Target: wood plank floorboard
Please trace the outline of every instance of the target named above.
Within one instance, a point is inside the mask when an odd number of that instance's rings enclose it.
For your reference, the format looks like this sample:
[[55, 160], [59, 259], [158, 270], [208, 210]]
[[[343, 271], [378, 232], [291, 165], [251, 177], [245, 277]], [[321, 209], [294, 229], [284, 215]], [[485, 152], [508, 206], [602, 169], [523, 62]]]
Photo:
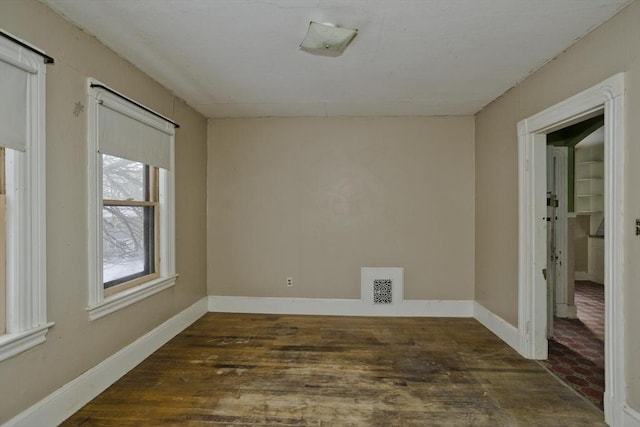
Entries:
[[176, 426], [180, 425], [259, 426], [603, 426], [603, 413], [562, 384], [534, 361], [524, 359], [474, 319], [454, 318], [391, 318], [300, 316], [208, 313], [160, 349], [66, 421], [63, 426]]

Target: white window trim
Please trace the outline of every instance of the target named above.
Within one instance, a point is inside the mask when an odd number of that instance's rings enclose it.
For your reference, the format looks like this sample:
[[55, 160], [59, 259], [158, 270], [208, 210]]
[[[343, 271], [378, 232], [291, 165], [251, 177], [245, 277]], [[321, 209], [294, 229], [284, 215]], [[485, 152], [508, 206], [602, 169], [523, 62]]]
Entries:
[[170, 170], [160, 169], [160, 277], [137, 286], [109, 296], [104, 296], [102, 259], [102, 168], [101, 155], [98, 151], [98, 134], [97, 130], [98, 104], [103, 100], [121, 106], [123, 111], [133, 111], [138, 118], [144, 117], [145, 122], [154, 124], [158, 127], [173, 130], [173, 126], [167, 128], [170, 123], [145, 111], [125, 100], [106, 91], [90, 87], [92, 83], [104, 85], [94, 79], [88, 79], [88, 185], [88, 217], [89, 255], [88, 259], [89, 275], [89, 300], [87, 310], [91, 321], [98, 319], [151, 296], [174, 285], [176, 281], [175, 262], [174, 187], [175, 166], [174, 155], [174, 135], [171, 136], [170, 147]]
[[6, 218], [7, 244], [7, 258], [6, 333], [0, 335], [0, 361], [10, 358], [45, 341], [45, 335], [54, 323], [47, 322], [46, 299], [46, 221], [45, 116], [45, 98], [46, 66], [40, 56], [3, 37], [0, 37], [0, 58], [22, 68], [29, 73], [27, 81], [28, 93], [27, 105], [28, 127], [25, 153], [6, 149], [6, 157], [7, 199], [12, 202], [7, 204]]

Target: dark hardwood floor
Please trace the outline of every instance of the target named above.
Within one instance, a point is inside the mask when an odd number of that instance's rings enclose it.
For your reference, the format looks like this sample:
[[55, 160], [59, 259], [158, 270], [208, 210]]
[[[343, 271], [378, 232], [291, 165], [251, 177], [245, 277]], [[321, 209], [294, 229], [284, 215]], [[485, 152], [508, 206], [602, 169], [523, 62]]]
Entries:
[[563, 426], [603, 426], [602, 413], [561, 383], [535, 362], [524, 359], [475, 320], [455, 318], [380, 318], [220, 314], [209, 313], [176, 337], [65, 422], [67, 426], [215, 425], [226, 426]]

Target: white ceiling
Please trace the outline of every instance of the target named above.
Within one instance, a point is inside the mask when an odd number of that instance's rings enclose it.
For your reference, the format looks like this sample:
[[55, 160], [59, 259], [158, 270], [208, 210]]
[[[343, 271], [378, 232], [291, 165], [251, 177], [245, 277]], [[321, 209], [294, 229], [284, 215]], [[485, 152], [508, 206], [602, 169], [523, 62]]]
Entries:
[[[108, 0], [42, 0], [174, 92], [207, 117], [384, 115], [468, 115], [476, 112], [628, 4], [629, 0]], [[340, 57], [313, 55], [298, 48], [311, 20], [359, 29], [359, 34]]]

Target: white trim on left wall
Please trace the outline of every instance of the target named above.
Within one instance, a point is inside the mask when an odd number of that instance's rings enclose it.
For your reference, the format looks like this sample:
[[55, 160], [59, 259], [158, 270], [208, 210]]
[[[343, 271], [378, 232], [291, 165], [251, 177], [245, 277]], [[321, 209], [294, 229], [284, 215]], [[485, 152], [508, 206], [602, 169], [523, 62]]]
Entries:
[[46, 248], [46, 133], [46, 66], [39, 55], [28, 50], [7, 38], [0, 37], [0, 61], [18, 69], [25, 74], [26, 92], [23, 102], [26, 114], [24, 122], [26, 133], [23, 147], [6, 147], [5, 170], [6, 187], [5, 226], [6, 308], [6, 333], [0, 333], [0, 362], [46, 341], [47, 330], [55, 324], [47, 319], [46, 269], [47, 265]]
[[174, 316], [132, 343], [30, 407], [7, 422], [4, 427], [57, 425], [61, 423], [140, 363], [158, 349], [197, 320], [207, 312], [208, 306], [207, 297], [203, 297], [191, 306]]

